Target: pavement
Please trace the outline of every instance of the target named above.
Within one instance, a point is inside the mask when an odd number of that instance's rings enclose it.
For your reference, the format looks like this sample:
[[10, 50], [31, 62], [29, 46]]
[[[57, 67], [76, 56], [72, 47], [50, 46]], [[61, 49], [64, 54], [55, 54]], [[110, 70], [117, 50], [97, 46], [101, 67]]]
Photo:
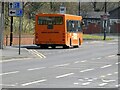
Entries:
[[2, 60], [8, 60], [13, 59], [26, 58], [31, 58], [36, 57], [30, 53], [26, 48], [21, 48], [20, 51], [20, 56], [19, 53], [19, 48], [18, 48], [11, 46], [6, 46], [6, 48], [5, 46], [3, 50], [2, 48], [2, 55], [0, 55], [2, 58]]

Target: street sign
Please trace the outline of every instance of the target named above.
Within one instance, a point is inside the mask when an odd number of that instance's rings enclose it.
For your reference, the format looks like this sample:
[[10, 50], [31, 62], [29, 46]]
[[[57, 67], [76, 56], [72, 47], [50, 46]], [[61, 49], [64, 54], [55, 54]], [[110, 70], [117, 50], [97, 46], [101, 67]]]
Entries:
[[60, 8], [60, 12], [61, 14], [65, 14], [66, 12], [66, 7], [62, 6]]
[[23, 15], [23, 3], [21, 2], [10, 2], [9, 5], [9, 13], [8, 11], [9, 15], [9, 16], [13, 16], [22, 17]]

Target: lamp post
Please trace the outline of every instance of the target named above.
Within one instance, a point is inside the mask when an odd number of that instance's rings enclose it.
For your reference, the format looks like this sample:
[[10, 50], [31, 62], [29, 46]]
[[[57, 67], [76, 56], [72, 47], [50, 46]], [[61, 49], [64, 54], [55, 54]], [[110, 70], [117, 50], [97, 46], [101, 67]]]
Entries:
[[[104, 20], [104, 36], [103, 40], [106, 40], [106, 20]], [[105, 1], [105, 15], [107, 15], [106, 10], [107, 12], [107, 6], [106, 8], [107, 4], [106, 0]]]
[[81, 5], [80, 0], [79, 1], [78, 12], [79, 17], [80, 15], [80, 9]]
[[0, 49], [3, 49], [3, 36], [4, 24], [4, 2], [0, 3], [2, 4], [1, 6], [1, 10], [0, 14], [1, 12], [0, 21], [1, 19], [0, 26]]

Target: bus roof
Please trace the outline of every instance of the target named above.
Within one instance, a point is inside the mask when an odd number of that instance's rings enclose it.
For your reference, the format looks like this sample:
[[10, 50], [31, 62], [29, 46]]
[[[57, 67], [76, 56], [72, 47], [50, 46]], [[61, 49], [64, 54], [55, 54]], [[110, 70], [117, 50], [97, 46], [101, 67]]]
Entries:
[[[42, 13], [38, 14], [35, 15], [39, 16], [37, 15], [46, 16], [77, 16], [80, 17], [77, 15], [65, 14], [59, 14], [61, 13], [54, 14]], [[82, 17], [82, 16], [81, 15], [81, 17]]]

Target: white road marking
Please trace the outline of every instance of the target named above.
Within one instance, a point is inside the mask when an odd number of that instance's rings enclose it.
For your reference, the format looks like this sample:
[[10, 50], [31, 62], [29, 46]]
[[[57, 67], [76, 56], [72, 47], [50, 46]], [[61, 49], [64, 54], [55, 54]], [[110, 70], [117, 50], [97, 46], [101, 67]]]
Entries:
[[39, 51], [33, 50], [28, 50], [28, 51], [37, 56], [41, 58], [46, 58], [46, 56], [41, 53], [37, 52]]
[[106, 80], [102, 79], [103, 82], [107, 83], [117, 81], [115, 80]]
[[14, 72], [9, 72], [0, 74], [1, 77], [1, 75], [5, 75], [17, 73], [20, 71], [12, 71]]
[[94, 79], [89, 79], [86, 81], [92, 82], [93, 80]]
[[1, 60], [0, 63], [9, 62], [15, 61], [19, 61], [31, 59], [33, 58], [20, 58], [18, 59], [13, 59], [5, 60]]
[[107, 43], [110, 44], [118, 44], [116, 43]]
[[43, 80], [39, 80], [31, 82], [29, 82], [24, 84], [20, 84], [23, 86], [27, 86], [33, 84], [39, 83], [47, 81], [47, 79], [41, 79]]
[[120, 65], [120, 62], [116, 62], [118, 63], [114, 63], [118, 65], [119, 63]]
[[120, 84], [116, 85], [115, 86], [115, 87], [119, 87], [120, 85]]
[[104, 86], [109, 83], [102, 83], [98, 85], [100, 86]]
[[107, 57], [115, 57], [115, 55], [110, 55]]
[[106, 75], [110, 76], [113, 74], [110, 73]]
[[87, 85], [91, 83], [92, 82], [85, 82], [87, 83], [82, 83], [82, 85]]
[[102, 78], [107, 77], [105, 75], [101, 75], [103, 76], [99, 76]]
[[114, 72], [114, 74], [118, 74], [118, 72]]
[[86, 62], [88, 60], [82, 60], [84, 61], [80, 61], [82, 62]]
[[81, 61], [75, 61], [77, 62], [73, 62], [75, 63], [79, 63]]
[[69, 73], [67, 74], [56, 76], [56, 78], [60, 78], [72, 75], [75, 73]]
[[102, 68], [106, 68], [111, 66], [113, 65], [107, 65], [100, 67], [100, 68], [104, 69]]
[[70, 65], [70, 63], [66, 63], [66, 64], [55, 65], [52, 67], [60, 67]]
[[96, 58], [99, 59], [101, 59], [101, 57]]
[[74, 85], [78, 85], [80, 83], [74, 83]]
[[28, 71], [37, 70], [47, 68], [45, 67], [41, 67], [39, 68], [35, 68], [27, 69]]
[[85, 81], [82, 79], [77, 79], [80, 81]]
[[86, 69], [79, 72], [85, 72], [94, 70], [94, 68], [90, 68], [92, 69]]
[[46, 58], [46, 56], [41, 53], [37, 52], [39, 51], [34, 50], [34, 52], [35, 52], [44, 58]]
[[17, 85], [12, 84], [0, 84], [0, 86], [12, 86], [13, 87]]

